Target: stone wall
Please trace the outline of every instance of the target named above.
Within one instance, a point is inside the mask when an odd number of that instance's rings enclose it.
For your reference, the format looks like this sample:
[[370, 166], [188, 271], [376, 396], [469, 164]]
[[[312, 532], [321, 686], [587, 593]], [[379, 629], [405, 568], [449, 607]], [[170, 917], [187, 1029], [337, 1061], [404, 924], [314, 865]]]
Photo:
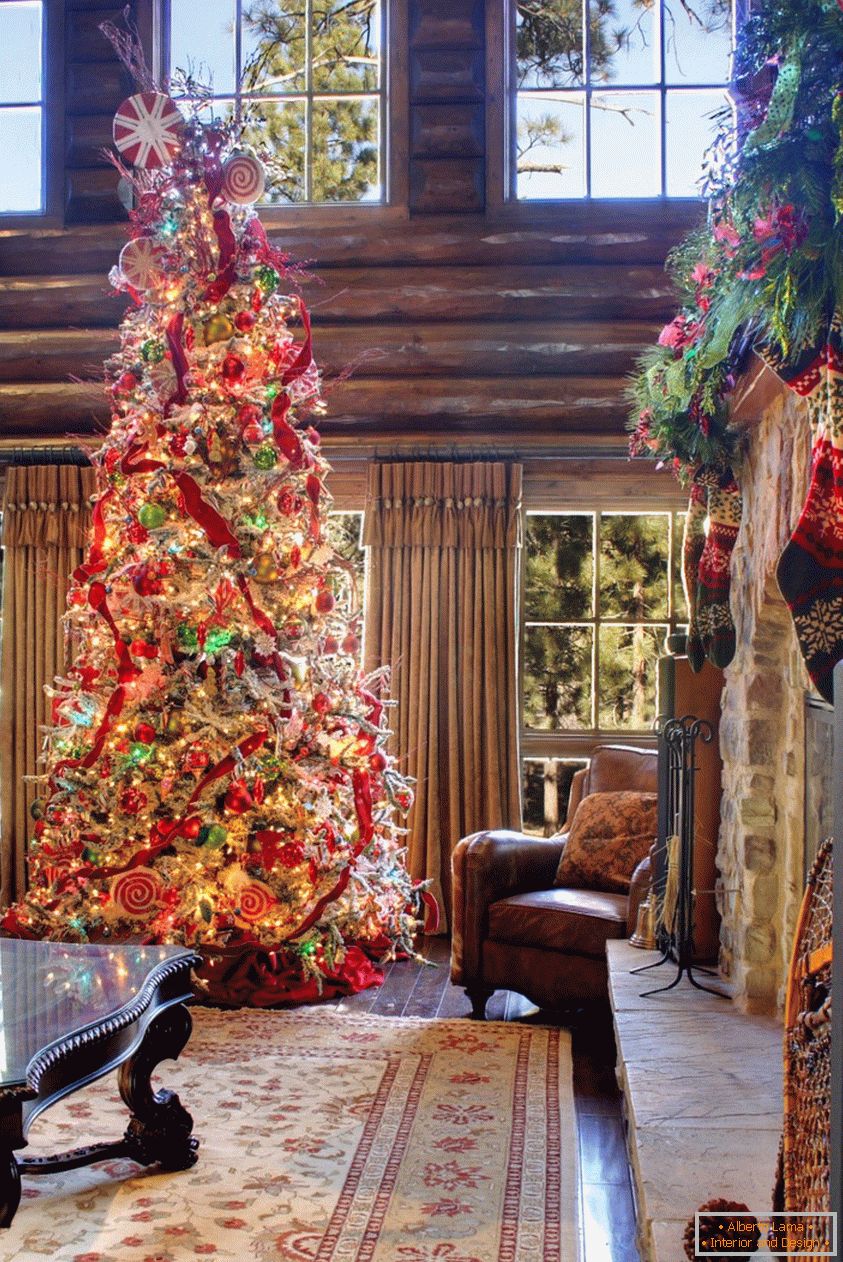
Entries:
[[732, 566], [732, 608], [737, 630], [737, 655], [726, 672], [720, 738], [723, 767], [722, 820], [718, 854], [721, 925], [721, 966], [734, 985], [738, 999], [748, 1010], [772, 1012], [780, 1006], [802, 886], [804, 814], [804, 696], [809, 683], [793, 631], [790, 615], [775, 582], [775, 565], [803, 504], [808, 478], [810, 437], [801, 401], [764, 369], [755, 379], [739, 407], [747, 419], [748, 453], [742, 468], [743, 518]]

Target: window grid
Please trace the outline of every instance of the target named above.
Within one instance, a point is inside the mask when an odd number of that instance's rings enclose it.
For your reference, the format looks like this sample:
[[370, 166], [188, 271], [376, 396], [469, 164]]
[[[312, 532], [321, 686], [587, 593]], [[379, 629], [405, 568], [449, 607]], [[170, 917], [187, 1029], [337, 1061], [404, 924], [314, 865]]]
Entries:
[[[526, 719], [522, 719], [522, 735], [527, 739], [522, 761], [564, 757], [565, 746], [581, 746], [583, 741], [614, 740], [653, 734], [651, 728], [611, 727], [601, 728], [599, 722], [600, 692], [600, 629], [605, 626], [646, 627], [665, 630], [666, 636], [675, 633], [677, 626], [676, 587], [680, 580], [677, 562], [676, 536], [681, 512], [653, 512], [642, 509], [620, 512], [596, 511], [589, 513], [578, 511], [529, 511], [526, 516], [549, 517], [591, 516], [592, 520], [591, 545], [592, 577], [592, 617], [553, 622], [526, 618], [526, 604], [522, 601], [525, 615], [522, 621], [522, 641], [531, 627], [566, 629], [592, 629], [591, 668], [590, 727], [552, 728], [546, 729], [527, 726]], [[604, 517], [662, 517], [667, 519], [666, 592], [666, 616], [651, 618], [604, 615], [601, 610], [601, 538]], [[658, 686], [656, 678], [655, 714], [659, 708]], [[522, 684], [525, 671], [521, 669]]]
[[[695, 82], [667, 83], [665, 17], [666, 0], [657, 0], [653, 7], [654, 21], [653, 39], [658, 41], [659, 59], [659, 79], [648, 83], [593, 82], [591, 70], [591, 30], [590, 11], [592, 0], [583, 0], [583, 75], [581, 85], [561, 88], [535, 87], [521, 87], [517, 85], [517, 54], [515, 50], [517, 1], [510, 4], [510, 36], [514, 66], [511, 123], [517, 120], [517, 104], [520, 99], [540, 99], [550, 93], [554, 100], [568, 98], [573, 102], [583, 101], [583, 128], [584, 198], [593, 198], [592, 125], [592, 99], [595, 94], [622, 93], [633, 96], [658, 95], [659, 163], [659, 191], [648, 199], [672, 197], [667, 188], [668, 173], [667, 154], [667, 113], [668, 95], [683, 95], [727, 89], [730, 83], [723, 78]], [[512, 165], [512, 194], [518, 198], [517, 181], [517, 145], [515, 139], [517, 124], [512, 126], [512, 148], [516, 155]], [[575, 195], [563, 195], [558, 197], [534, 198], [527, 196], [522, 200], [570, 201], [584, 199]], [[732, 30], [733, 40], [738, 7], [744, 0], [736, 0], [732, 5]], [[612, 200], [601, 194], [600, 200]], [[622, 190], [615, 197], [625, 197]]]
[[[40, 30], [39, 61], [39, 77], [40, 91], [36, 96], [15, 97], [6, 95], [0, 82], [0, 122], [12, 112], [25, 109], [38, 110], [38, 137], [37, 150], [34, 156], [37, 162], [39, 194], [36, 202], [27, 206], [4, 206], [2, 190], [0, 190], [0, 216], [21, 214], [30, 215], [44, 214], [45, 208], [45, 147], [46, 141], [45, 114], [45, 45], [46, 35], [45, 6], [42, 0], [29, 0], [25, 7], [38, 9]], [[23, 8], [19, 0], [0, 0], [0, 19], [4, 8]], [[19, 165], [23, 156], [18, 150], [16, 156]]]
[[[207, 101], [218, 106], [231, 102], [236, 116], [240, 116], [243, 102], [279, 106], [299, 104], [303, 106], [305, 139], [304, 160], [304, 199], [290, 199], [290, 205], [312, 205], [384, 204], [386, 197], [384, 178], [386, 167], [385, 142], [386, 133], [385, 96], [386, 0], [382, 0], [378, 7], [378, 69], [376, 89], [317, 90], [314, 85], [313, 68], [313, 1], [305, 0], [304, 21], [305, 54], [304, 59], [305, 88], [269, 92], [259, 89], [243, 89], [242, 78], [245, 67], [243, 61], [243, 0], [235, 0], [234, 33], [234, 88], [232, 92], [210, 92]], [[347, 101], [369, 101], [377, 103], [378, 150], [378, 179], [380, 194], [377, 198], [324, 200], [314, 196], [313, 175], [314, 142], [313, 137], [314, 104]], [[163, 0], [164, 10], [163, 35], [164, 61], [170, 73], [174, 71], [171, 35], [171, 0]]]

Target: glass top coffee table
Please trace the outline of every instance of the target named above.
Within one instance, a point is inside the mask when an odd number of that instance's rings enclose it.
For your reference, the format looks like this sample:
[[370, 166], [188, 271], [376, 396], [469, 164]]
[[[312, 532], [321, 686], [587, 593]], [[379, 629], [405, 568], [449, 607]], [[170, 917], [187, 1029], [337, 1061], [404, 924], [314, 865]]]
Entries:
[[[188, 1041], [192, 1022], [185, 1004], [191, 997], [190, 969], [202, 961], [192, 951], [176, 946], [86, 945], [1, 939], [0, 944], [0, 1228], [10, 1225], [20, 1201], [20, 1174], [51, 1173], [122, 1155], [145, 1165], [156, 1163], [169, 1170], [183, 1169], [195, 1163], [198, 1141], [192, 1137], [192, 1118], [172, 1091], [152, 1091], [149, 1078], [159, 1061], [177, 1057]], [[119, 1091], [132, 1116], [122, 1140], [92, 1145], [50, 1157], [16, 1157], [14, 1152], [26, 1146], [28, 1130], [35, 1118], [53, 1103], [114, 1069], [119, 1069]]]

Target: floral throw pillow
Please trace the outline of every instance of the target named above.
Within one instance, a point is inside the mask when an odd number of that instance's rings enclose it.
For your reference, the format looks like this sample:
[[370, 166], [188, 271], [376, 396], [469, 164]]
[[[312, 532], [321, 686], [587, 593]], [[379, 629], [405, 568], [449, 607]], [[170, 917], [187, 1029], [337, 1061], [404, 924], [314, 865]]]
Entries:
[[632, 875], [637, 865], [647, 854], [656, 837], [657, 825], [657, 794], [637, 791], [596, 792], [583, 798], [577, 808], [555, 878], [555, 886], [624, 893], [629, 891]]

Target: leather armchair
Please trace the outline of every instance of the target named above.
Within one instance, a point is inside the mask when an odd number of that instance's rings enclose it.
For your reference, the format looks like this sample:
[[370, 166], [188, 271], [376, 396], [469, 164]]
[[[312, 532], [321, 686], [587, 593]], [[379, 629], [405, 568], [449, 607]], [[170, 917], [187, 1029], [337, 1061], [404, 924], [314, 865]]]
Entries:
[[554, 879], [573, 816], [582, 798], [593, 792], [617, 790], [657, 791], [657, 756], [654, 751], [602, 745], [594, 751], [589, 766], [575, 774], [571, 787], [568, 816], [562, 832], [549, 840], [504, 830], [480, 832], [459, 841], [453, 855], [453, 931], [451, 957], [451, 981], [464, 987], [472, 1003], [472, 1016], [482, 1019], [489, 996], [500, 987], [520, 992], [542, 1007], [557, 1008], [606, 997], [606, 940], [628, 936], [635, 930], [638, 908], [650, 883], [650, 860], [646, 857], [634, 872], [629, 894], [554, 887]]

